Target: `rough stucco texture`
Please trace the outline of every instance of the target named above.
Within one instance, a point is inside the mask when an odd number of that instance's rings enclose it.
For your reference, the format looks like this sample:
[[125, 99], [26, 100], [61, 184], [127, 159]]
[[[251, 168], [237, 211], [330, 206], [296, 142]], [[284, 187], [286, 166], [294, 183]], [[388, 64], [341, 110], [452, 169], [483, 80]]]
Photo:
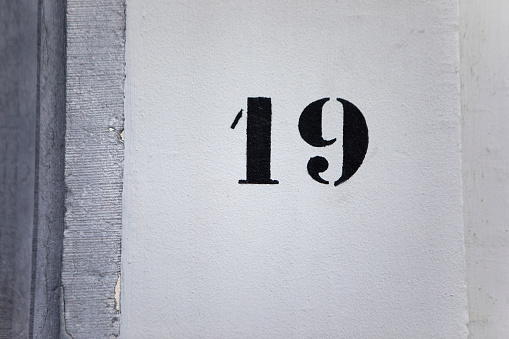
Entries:
[[99, 1], [75, 1], [67, 0], [67, 31], [66, 106], [65, 163], [66, 205], [63, 250], [62, 278], [64, 307], [65, 332], [74, 338], [107, 338], [119, 336], [119, 315], [115, 299], [115, 288], [120, 273], [121, 211], [123, 144], [120, 136], [123, 130], [125, 2], [119, 0]]
[[[460, 136], [460, 106], [457, 1], [269, 1], [225, 1], [207, 2], [127, 0], [126, 180], [124, 206], [121, 336], [126, 338], [199, 337], [209, 338], [268, 337], [419, 338], [464, 338], [468, 335], [462, 211]], [[370, 144], [364, 163], [351, 179], [337, 187], [317, 183], [307, 174], [306, 165], [310, 157], [325, 156], [331, 165], [322, 176], [333, 181], [341, 176], [341, 143], [323, 149], [310, 146], [298, 134], [299, 115], [310, 102], [326, 97], [347, 99], [359, 107], [368, 122]], [[238, 111], [246, 108], [247, 97], [271, 97], [272, 101], [272, 178], [279, 180], [279, 185], [238, 185], [246, 174], [246, 118], [242, 118], [234, 130], [229, 128]], [[333, 100], [325, 106], [323, 136], [341, 140], [341, 105]]]

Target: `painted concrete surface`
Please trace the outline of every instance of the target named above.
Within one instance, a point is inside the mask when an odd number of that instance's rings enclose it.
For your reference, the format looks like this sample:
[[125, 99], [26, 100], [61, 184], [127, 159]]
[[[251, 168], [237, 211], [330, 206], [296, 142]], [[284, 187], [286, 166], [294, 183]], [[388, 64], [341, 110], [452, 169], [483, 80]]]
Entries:
[[[460, 105], [457, 1], [375, 1], [351, 2], [229, 1], [207, 2], [127, 0], [127, 31], [126, 148], [122, 274], [121, 337], [128, 338], [353, 337], [358, 338], [466, 338], [468, 323], [465, 275], [460, 140]], [[326, 97], [347, 99], [363, 111], [369, 130], [369, 147], [362, 166], [348, 181], [336, 187], [315, 182], [307, 173], [306, 165], [311, 156], [325, 156], [331, 165], [322, 177], [335, 181], [341, 175], [341, 143], [322, 148], [309, 146], [299, 135], [298, 124], [301, 111], [311, 102]], [[234, 131], [230, 127], [238, 111], [247, 108], [247, 97], [271, 97], [272, 107], [272, 179], [280, 180], [278, 185], [240, 185], [238, 179], [246, 179], [246, 118], [242, 117]], [[323, 137], [342, 139], [341, 105], [333, 99], [325, 105]]]
[[464, 209], [467, 273], [471, 338], [506, 338], [509, 334], [509, 184], [508, 180], [509, 170], [509, 43], [507, 36], [509, 32], [509, 1], [461, 1], [461, 59], [463, 127]]
[[[61, 234], [58, 229], [62, 211], [61, 182], [62, 163], [60, 163], [62, 150], [58, 140], [61, 140], [63, 122], [55, 121], [63, 117], [58, 113], [62, 111], [61, 27], [62, 5], [41, 1], [39, 9], [44, 8], [40, 14], [43, 30], [39, 32], [43, 42], [40, 44], [40, 58], [46, 62], [40, 64], [40, 130], [37, 131], [35, 120], [37, 118], [35, 100], [37, 80], [35, 70], [36, 63], [35, 10], [37, 8], [35, 1], [24, 1], [14, 5], [8, 2], [0, 2], [0, 14], [3, 29], [1, 30], [0, 51], [6, 62], [2, 63], [3, 68], [0, 68], [3, 75], [0, 79], [2, 107], [1, 116], [0, 139], [3, 151], [0, 152], [0, 190], [5, 193], [0, 194], [1, 240], [0, 253], [2, 257], [0, 275], [2, 294], [1, 295], [0, 337], [25, 336], [32, 331], [34, 337], [43, 337], [53, 336], [51, 333], [58, 332], [59, 300], [59, 253], [57, 249]], [[507, 69], [506, 63], [507, 44], [505, 44], [504, 33], [509, 29], [505, 20], [508, 14], [507, 4], [504, 1], [484, 2], [461, 1], [461, 26], [460, 25], [463, 129], [463, 183], [465, 204], [464, 204], [466, 250], [470, 319], [469, 329], [472, 338], [503, 337], [508, 333], [509, 322], [507, 300], [508, 282], [506, 243], [508, 242], [505, 234], [508, 231], [505, 205], [507, 205], [506, 168], [508, 167], [505, 146], [506, 119], [504, 118], [504, 110], [507, 106]], [[355, 337], [366, 337], [369, 321], [360, 317], [353, 320], [351, 316], [346, 320], [336, 317], [342, 313], [334, 311], [341, 306], [328, 304], [319, 299], [315, 304], [327, 306], [318, 316], [313, 308], [288, 308], [289, 312], [284, 316], [274, 317], [273, 322], [256, 322], [257, 327], [249, 329], [245, 322], [235, 322], [236, 319], [232, 319], [232, 311], [238, 311], [238, 318], [245, 317], [246, 311], [238, 308], [242, 300], [238, 298], [239, 294], [224, 297], [224, 293], [234, 290], [231, 287], [236, 284], [239, 291], [246, 279], [254, 277], [246, 275], [257, 271], [252, 266], [246, 266], [246, 269], [222, 275], [228, 279], [224, 279], [224, 288], [216, 293], [223, 293], [221, 296], [226, 300], [236, 300], [238, 302], [224, 307], [228, 313], [216, 305], [208, 305], [209, 299], [205, 298], [203, 293], [208, 291], [196, 288], [196, 281], [204, 275], [210, 281], [215, 277], [218, 282], [222, 271], [199, 273], [191, 264], [187, 272], [179, 273], [186, 278], [181, 280], [182, 282], [192, 282], [187, 289], [198, 295], [195, 299], [190, 298], [191, 303], [185, 304], [189, 299], [182, 299], [185, 307], [205, 308], [209, 313], [199, 313], [195, 317], [190, 317], [190, 328], [203, 323], [202, 314], [209, 318], [212, 316], [229, 316], [232, 326], [238, 329], [232, 330], [221, 324], [201, 336], [213, 337], [214, 333], [220, 333], [220, 336], [255, 336], [262, 332], [281, 334], [280, 336], [288, 336], [287, 333], [310, 333], [301, 331], [303, 325], [291, 323], [292, 318], [300, 312], [311, 313], [314, 316], [308, 320], [307, 324], [319, 324], [321, 315], [332, 315], [331, 318], [337, 319], [338, 327], [345, 324], [350, 325], [349, 322], [356, 322], [356, 327], [350, 326], [351, 332], [347, 326], [341, 333]], [[362, 273], [370, 264], [363, 263], [365, 256], [359, 256], [359, 259], [353, 260], [346, 255], [344, 259], [344, 265], [337, 265], [338, 259], [334, 255], [337, 251], [327, 256], [318, 256], [326, 244], [320, 248], [318, 245], [307, 251], [314, 256], [306, 261], [310, 266], [317, 262], [316, 270], [322, 274], [295, 275], [296, 270], [288, 259], [280, 254], [292, 250], [292, 246], [305, 244], [307, 240], [315, 240], [312, 236], [298, 242], [294, 238], [295, 234], [302, 234], [302, 225], [294, 230], [294, 235], [288, 231], [291, 228], [288, 225], [280, 234], [286, 233], [288, 241], [270, 244], [273, 250], [276, 245], [286, 245], [280, 251], [266, 251], [265, 256], [259, 256], [265, 260], [279, 259], [280, 266], [286, 269], [267, 275], [272, 279], [271, 284], [280, 288], [271, 290], [271, 295], [280, 297], [285, 286], [281, 283], [290, 282], [293, 290], [303, 292], [303, 286], [309, 287], [307, 291], [314, 290], [319, 293], [318, 286], [325, 285], [330, 287], [334, 278], [332, 269], [325, 269], [319, 265], [325, 263], [337, 264], [332, 266], [345, 276], [353, 271]], [[300, 179], [293, 179], [286, 167], [278, 164], [274, 156], [272, 164], [274, 178], [280, 180], [280, 186], [286, 182], [282, 178], [292, 181], [292, 183], [301, 185], [301, 180], [309, 180], [316, 185], [318, 184], [310, 179], [303, 168], [309, 156], [324, 155], [330, 160], [330, 169], [324, 174], [329, 180], [336, 180], [341, 171], [341, 148], [330, 149], [309, 148], [293, 129], [293, 142], [280, 137], [273, 136], [273, 154], [277, 150], [276, 143], [290, 144], [297, 140], [301, 143], [301, 150], [307, 146], [309, 153], [295, 161], [295, 167], [302, 171]], [[380, 154], [371, 155], [373, 147], [372, 116], [367, 113], [364, 104], [341, 93], [318, 93], [323, 96], [342, 96], [355, 102], [367, 117], [370, 130], [370, 146], [367, 158], [357, 174], [348, 182], [336, 189], [341, 189], [352, 184], [365, 169], [366, 165]], [[336, 115], [341, 106], [325, 106], [324, 135], [341, 139], [341, 116]], [[168, 271], [159, 269], [160, 275], [149, 272], [144, 275], [134, 270], [126, 271], [126, 276], [136, 276], [138, 280], [132, 280], [143, 288], [142, 282], [156, 282], [152, 285], [160, 287], [156, 293], [166, 298], [186, 289], [182, 287], [177, 292], [165, 292], [165, 284], [156, 280]], [[93, 304], [100, 307], [92, 298], [79, 298], [80, 296], [90, 296], [90, 293], [82, 293], [78, 288], [76, 293], [67, 293], [68, 303], [68, 310], [72, 309], [72, 306], [80, 307], [87, 312], [90, 325], [93, 324], [93, 317], [98, 315], [89, 306]], [[121, 289], [115, 274], [110, 284], [104, 285], [105, 294], [101, 294], [105, 306], [110, 308], [115, 318], [119, 309], [118, 294]], [[152, 322], [154, 330], [162, 333], [149, 333], [154, 336], [168, 336], [176, 332], [171, 330], [177, 328], [177, 333], [174, 336], [186, 336], [191, 330], [182, 329], [178, 321], [171, 321], [175, 319], [175, 312], [167, 312], [166, 325], [161, 330], [159, 325]], [[98, 262], [101, 270], [96, 270], [96, 276], [104, 275], [105, 269], [114, 268], [112, 271], [117, 272], [115, 265], [105, 264], [94, 256], [86, 256], [88, 250], [86, 246], [79, 247], [84, 255], [79, 256], [79, 260], [69, 259], [76, 267], [83, 267], [87, 262]], [[288, 306], [288, 299], [275, 298], [273, 305], [263, 308], [261, 304], [264, 300], [260, 298], [260, 292], [265, 285], [255, 284], [253, 299], [259, 302], [253, 305], [259, 310], [267, 310], [274, 314], [283, 306]], [[84, 71], [92, 69], [90, 67], [95, 64], [94, 57], [100, 55], [102, 45], [93, 43], [87, 47], [89, 60], [78, 65]], [[128, 323], [129, 317], [127, 311], [137, 305], [132, 304], [132, 296], [139, 292], [131, 289], [131, 300], [124, 293], [123, 313], [126, 319], [123, 326], [124, 336], [131, 336], [126, 329], [133, 325]], [[68, 316], [67, 324], [75, 337], [90, 335], [93, 332], [86, 328], [79, 329], [80, 332], [73, 330], [77, 326], [82, 326], [82, 318]], [[385, 313], [392, 317], [399, 311], [394, 309], [394, 305], [399, 306], [403, 297], [397, 293], [393, 295], [399, 299], [393, 299], [389, 293], [378, 293], [387, 300], [387, 307], [393, 307]], [[372, 270], [371, 276], [377, 277], [381, 274], [379, 271], [385, 269], [384, 274], [394, 275], [394, 270], [386, 270], [393, 265], [382, 258], [375, 258], [379, 267]], [[351, 8], [347, 18], [360, 20], [374, 14], [374, 11], [362, 11], [362, 5], [357, 12]], [[272, 96], [274, 107], [278, 100], [270, 93], [263, 92], [264, 89], [243, 94], [242, 104], [245, 111], [247, 96]], [[239, 143], [245, 143], [245, 117], [241, 119], [236, 131]], [[245, 159], [241, 159], [239, 168], [228, 170], [234, 172], [237, 179], [245, 178]], [[304, 106], [319, 96], [311, 98], [311, 94], [307, 103], [302, 100], [302, 105], [292, 113], [294, 127]], [[152, 247], [137, 251], [134, 245], [134, 255], [130, 256], [132, 265], [132, 259], [141, 256], [145, 250], [148, 262], [152, 253]], [[367, 303], [356, 305], [345, 303], [347, 307], [343, 312], [361, 312]], [[251, 55], [248, 56], [239, 52], [233, 56], [234, 59], [256, 60], [267, 68], [265, 61], [260, 61]], [[32, 283], [35, 288], [32, 292], [29, 285], [29, 276], [31, 255], [37, 264], [36, 270], [32, 270]], [[394, 243], [394, 238], [388, 238], [390, 235], [384, 234], [379, 240], [370, 242], [380, 247], [390, 241]], [[100, 328], [101, 336], [111, 334], [111, 327], [116, 331], [115, 322]], [[87, 25], [75, 27], [84, 41], [87, 40]], [[236, 259], [237, 262], [242, 261], [259, 266], [262, 259], [244, 258]], [[203, 256], [210, 255], [212, 259], [217, 258], [219, 254], [212, 252], [199, 252], [194, 258], [203, 259]], [[34, 224], [37, 225], [37, 239], [34, 241], [31, 219], [36, 215], [37, 220]], [[87, 7], [72, 13], [86, 20]], [[395, 44], [385, 48], [399, 51], [401, 49], [408, 48], [409, 44], [400, 43], [397, 50]], [[279, 131], [287, 132], [293, 128], [279, 126], [274, 122], [273, 133], [279, 128]], [[150, 208], [140, 212], [152, 222], [154, 222], [154, 218], [150, 213]], [[122, 11], [115, 11], [116, 7], [108, 7], [111, 15], [113, 13], [121, 18], [123, 17]], [[394, 5], [385, 8], [393, 10], [393, 18], [398, 18], [398, 7]], [[302, 220], [297, 213], [305, 214], [291, 206], [287, 207], [297, 215], [292, 219]], [[238, 108], [228, 114], [227, 124], [229, 126]], [[37, 181], [38, 191], [37, 205], [34, 199], [34, 183]], [[218, 15], [209, 11], [209, 21], [216, 22]], [[261, 30], [256, 24], [249, 23], [253, 34]], [[323, 333], [332, 334], [333, 326], [321, 328]], [[329, 20], [322, 32], [334, 30]], [[316, 43], [313, 51], [319, 50], [324, 53], [325, 47]], [[86, 79], [98, 79], [93, 73], [87, 72]], [[81, 142], [85, 141], [91, 133], [80, 134]], [[270, 53], [256, 53], [271, 61]], [[30, 253], [30, 243], [37, 245], [37, 251]], [[338, 285], [333, 287], [344, 287], [340, 278], [333, 282]], [[374, 225], [382, 225], [383, 221], [389, 218], [385, 215]], [[429, 320], [429, 313], [427, 309], [423, 313], [423, 320]], [[302, 253], [293, 248], [293, 252], [301, 256], [294, 256], [302, 261]], [[292, 301], [304, 303], [297, 293]], [[296, 31], [296, 36], [303, 36], [295, 27], [285, 29]], [[347, 228], [347, 236], [355, 232], [354, 227]], [[380, 326], [379, 333], [387, 334], [387, 328]], [[465, 334], [463, 327], [454, 335], [461, 336]], [[200, 243], [206, 243], [206, 239], [193, 236]], [[141, 319], [140, 313], [133, 313], [135, 321]], [[168, 277], [168, 281], [175, 283], [181, 279]], [[269, 30], [268, 35], [272, 39], [278, 35]], [[228, 38], [236, 44], [244, 46], [231, 36]], [[426, 36], [426, 29], [417, 30], [419, 34]], [[388, 14], [381, 11], [382, 15], [378, 20], [382, 21]], [[264, 22], [273, 27], [276, 25], [269, 19]], [[128, 108], [135, 107], [128, 96]], [[96, 106], [86, 106], [83, 110], [94, 110]], [[383, 249], [371, 249], [373, 253], [382, 253]], [[95, 287], [87, 292], [102, 293]], [[278, 41], [281, 44], [292, 47], [290, 42]], [[367, 284], [359, 284], [358, 290], [365, 289]], [[34, 155], [35, 147], [39, 147], [39, 153], [37, 157]], [[319, 41], [330, 41], [331, 34]], [[224, 67], [219, 67], [222, 76], [229, 78], [224, 74]], [[233, 259], [227, 257], [228, 261], [224, 265], [229, 264], [231, 267]], [[445, 307], [457, 307], [456, 303], [449, 303]], [[241, 294], [245, 299], [250, 297], [249, 292]], [[192, 17], [192, 8], [184, 14]], [[248, 254], [253, 251], [252, 247], [244, 249]], [[108, 132], [114, 132], [115, 137], [117, 134], [115, 129], [108, 128]], [[281, 21], [289, 21], [281, 15], [275, 17], [282, 19]], [[277, 165], [280, 169], [284, 167], [285, 171], [276, 172]], [[114, 48], [120, 52], [122, 49], [120, 44]], [[368, 202], [374, 200], [366, 196], [363, 199]], [[258, 234], [266, 239], [268, 232], [265, 230], [265, 234]], [[103, 126], [92, 127], [100, 132]], [[208, 222], [209, 215], [202, 219], [204, 223]], [[233, 255], [235, 247], [226, 252]], [[127, 280], [126, 289], [128, 292], [131, 287]], [[398, 36], [405, 37], [403, 28]], [[403, 333], [397, 328], [390, 331], [399, 333]], [[190, 58], [191, 50], [183, 54]], [[276, 323], [280, 332], [273, 331]], [[295, 46], [299, 47], [299, 40], [293, 42]], [[434, 277], [440, 277], [440, 272], [436, 271]], [[30, 311], [30, 297], [34, 303]], [[38, 212], [34, 214], [33, 207], [37, 206]], [[335, 64], [335, 55], [329, 64]], [[121, 57], [115, 63], [122, 65]], [[123, 93], [120, 90], [117, 94], [120, 99]], [[160, 304], [177, 305], [163, 301]], [[141, 305], [150, 310], [150, 304]], [[424, 282], [421, 286], [421, 292], [426, 287]], [[117, 131], [121, 139], [124, 132]], [[388, 143], [393, 152], [396, 147]], [[119, 187], [109, 188], [121, 192]], [[119, 236], [113, 244], [118, 246]], [[276, 264], [266, 265], [268, 270]], [[129, 96], [137, 91], [130, 89]], [[223, 18], [223, 21], [233, 20], [233, 18]], [[242, 156], [245, 156], [245, 148], [241, 150]], [[148, 311], [146, 317], [152, 317], [153, 315]], [[426, 6], [413, 4], [421, 9]], [[446, 25], [439, 26], [445, 29], [451, 27]], [[274, 119], [277, 120], [276, 110], [274, 109]], [[287, 164], [288, 159], [278, 160]], [[68, 314], [77, 314], [79, 312], [69, 311]], [[370, 23], [372, 29], [378, 23]], [[293, 225], [299, 226], [299, 222], [293, 221]], [[430, 234], [438, 234], [435, 228]], [[366, 246], [366, 240], [358, 246]], [[130, 218], [125, 224], [132, 225]], [[416, 251], [422, 250], [423, 246], [414, 249]], [[309, 268], [307, 273], [316, 273]], [[152, 292], [143, 292], [145, 297]], [[220, 13], [231, 12], [231, 8]], [[114, 31], [121, 34], [121, 28]], [[211, 33], [205, 34], [205, 37], [211, 37]], [[251, 224], [257, 224], [254, 217]], [[362, 233], [360, 239], [367, 239]], [[307, 22], [303, 27], [311, 27]], [[136, 166], [128, 166], [129, 171]], [[306, 196], [306, 198], [316, 197], [316, 195]], [[315, 213], [319, 220], [323, 217]], [[355, 221], [355, 216], [347, 219]], [[150, 197], [156, 196], [153, 194], [145, 194]], [[126, 208], [133, 205], [134, 199]], [[316, 331], [309, 336], [321, 333]], [[238, 68], [243, 65], [232, 64]], [[102, 81], [105, 86], [109, 80]], [[369, 86], [379, 90], [376, 85]], [[220, 30], [218, 36], [224, 36]], [[220, 61], [212, 60], [216, 65]], [[349, 294], [353, 289], [345, 290]], [[151, 149], [145, 144], [144, 149]], [[297, 272], [302, 273], [307, 267]], [[443, 17], [435, 16], [443, 21]], [[245, 29], [237, 34], [245, 33]], [[350, 80], [350, 84], [358, 80]], [[39, 166], [37, 170], [31, 166]], [[134, 195], [126, 195], [126, 199]], [[393, 26], [400, 25], [397, 21]], [[23, 6], [32, 9], [28, 11]], [[402, 126], [401, 120], [397, 126]], [[67, 195], [69, 200], [73, 195]], [[334, 296], [332, 288], [330, 295]], [[78, 296], [79, 302], [74, 302]], [[65, 326], [62, 335], [65, 336]], [[270, 72], [265, 75], [268, 79]], [[377, 61], [381, 57], [376, 55]], [[280, 104], [281, 111], [285, 111]], [[293, 155], [300, 155], [294, 151]], [[79, 163], [86, 166], [86, 162]], [[436, 241], [433, 237], [429, 241]], [[129, 242], [125, 249], [129, 249]], [[341, 223], [335, 220], [340, 227]], [[362, 314], [368, 313], [365, 309]], [[97, 334], [97, 325], [94, 332]], [[96, 163], [97, 168], [102, 167]], [[207, 298], [211, 293], [205, 294]], [[427, 336], [433, 328], [426, 333]], [[421, 47], [426, 45], [421, 42]], [[419, 49], [414, 46], [414, 51]], [[168, 253], [172, 248], [167, 248]], [[95, 22], [90, 18], [89, 22]], [[415, 26], [419, 21], [415, 20]], [[149, 34], [146, 30], [143, 34]], [[385, 37], [385, 43], [389, 38]], [[215, 189], [218, 187], [209, 185]], [[23, 297], [16, 298], [15, 295]], [[235, 282], [230, 281], [235, 278]]]

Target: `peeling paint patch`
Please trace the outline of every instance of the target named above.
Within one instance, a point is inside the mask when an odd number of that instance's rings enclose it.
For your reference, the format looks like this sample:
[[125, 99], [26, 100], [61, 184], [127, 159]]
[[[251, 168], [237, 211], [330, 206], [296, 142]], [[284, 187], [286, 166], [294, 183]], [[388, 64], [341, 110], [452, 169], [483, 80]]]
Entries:
[[122, 130], [122, 132], [120, 134], [121, 140], [124, 141], [124, 130]]
[[119, 274], [117, 282], [115, 286], [115, 291], [114, 295], [115, 301], [115, 307], [117, 311], [120, 311], [120, 300], [121, 282], [121, 275]]

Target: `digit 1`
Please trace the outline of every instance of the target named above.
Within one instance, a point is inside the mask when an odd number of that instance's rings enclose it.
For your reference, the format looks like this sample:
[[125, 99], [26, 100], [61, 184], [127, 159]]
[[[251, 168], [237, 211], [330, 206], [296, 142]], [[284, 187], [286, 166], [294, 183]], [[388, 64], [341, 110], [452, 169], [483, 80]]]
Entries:
[[271, 117], [272, 113], [271, 106], [271, 98], [257, 97], [255, 98], [248, 98], [247, 123], [247, 149], [246, 176], [246, 180], [239, 180], [239, 184], [278, 184], [279, 182], [270, 178], [271, 138]]

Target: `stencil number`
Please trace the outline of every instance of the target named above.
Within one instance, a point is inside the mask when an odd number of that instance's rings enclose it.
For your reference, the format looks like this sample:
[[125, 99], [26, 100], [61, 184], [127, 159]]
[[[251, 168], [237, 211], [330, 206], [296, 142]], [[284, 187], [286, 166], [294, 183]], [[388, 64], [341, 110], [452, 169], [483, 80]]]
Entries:
[[[238, 180], [242, 184], [278, 184], [277, 180], [271, 179], [270, 167], [271, 157], [271, 126], [272, 116], [271, 99], [262, 97], [248, 98], [247, 122], [246, 173], [246, 180]], [[364, 116], [357, 107], [345, 99], [336, 98], [343, 106], [343, 161], [341, 177], [334, 182], [335, 187], [348, 180], [360, 167], [365, 157], [369, 142], [367, 125]], [[319, 148], [326, 147], [335, 143], [337, 139], [325, 140], [322, 135], [322, 112], [324, 104], [331, 98], [323, 98], [311, 103], [304, 109], [299, 118], [298, 127], [302, 139], [311, 146]], [[329, 163], [326, 158], [318, 155], [309, 159], [307, 165], [307, 170], [312, 179], [323, 184], [330, 184], [326, 181], [319, 175], [328, 169]], [[242, 115], [241, 109], [231, 127], [233, 129]]]

